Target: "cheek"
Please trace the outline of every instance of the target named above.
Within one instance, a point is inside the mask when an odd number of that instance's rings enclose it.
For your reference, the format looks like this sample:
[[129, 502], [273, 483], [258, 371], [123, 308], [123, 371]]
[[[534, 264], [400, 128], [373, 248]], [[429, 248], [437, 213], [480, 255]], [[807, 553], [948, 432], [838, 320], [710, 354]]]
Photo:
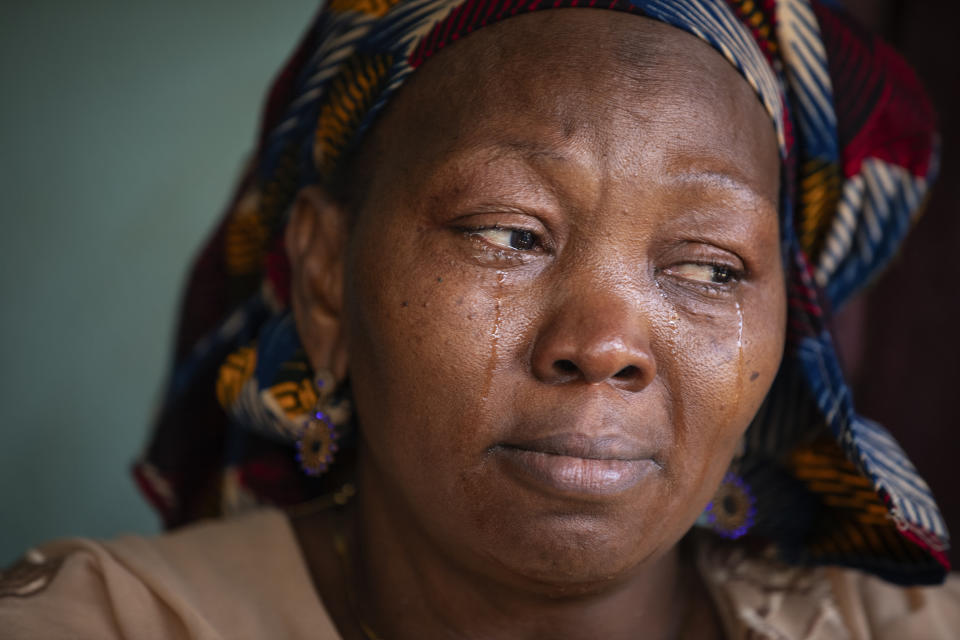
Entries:
[[489, 445], [481, 414], [497, 365], [497, 351], [505, 310], [500, 307], [497, 279], [481, 278], [453, 262], [443, 260], [426, 251], [397, 249], [417, 246], [415, 242], [401, 241], [388, 248], [369, 242], [353, 257], [354, 269], [348, 287], [347, 307], [350, 373], [360, 423], [370, 455], [385, 474], [405, 480], [398, 485], [416, 488], [441, 474], [458, 474], [481, 458], [482, 449]]
[[678, 481], [714, 486], [731, 458], [740, 438], [761, 405], [778, 369], [784, 345], [785, 299], [781, 287], [763, 286], [747, 291], [735, 301], [701, 313], [679, 311], [675, 328], [669, 326], [662, 333], [658, 359], [665, 366], [658, 366], [673, 399], [673, 419], [676, 439], [674, 469], [683, 479]]

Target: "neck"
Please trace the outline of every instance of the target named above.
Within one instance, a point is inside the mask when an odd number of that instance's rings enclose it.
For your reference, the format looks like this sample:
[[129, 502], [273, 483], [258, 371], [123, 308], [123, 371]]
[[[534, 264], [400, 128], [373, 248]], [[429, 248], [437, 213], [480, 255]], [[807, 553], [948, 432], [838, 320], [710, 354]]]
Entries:
[[345, 577], [352, 582], [354, 614], [385, 640], [412, 638], [456, 638], [517, 639], [553, 637], [578, 638], [630, 638], [671, 639], [680, 637], [686, 610], [698, 590], [691, 588], [693, 572], [675, 547], [623, 576], [616, 576], [597, 584], [559, 581], [552, 585], [511, 574], [505, 567], [481, 573], [447, 556], [428, 534], [418, 529], [397, 500], [370, 473], [361, 475], [360, 495], [343, 532], [348, 563]]

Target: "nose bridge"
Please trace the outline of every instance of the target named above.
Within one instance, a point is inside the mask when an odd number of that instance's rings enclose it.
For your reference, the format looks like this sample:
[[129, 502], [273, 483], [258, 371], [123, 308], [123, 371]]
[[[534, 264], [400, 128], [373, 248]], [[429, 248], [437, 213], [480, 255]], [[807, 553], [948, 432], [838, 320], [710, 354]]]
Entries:
[[534, 345], [532, 362], [534, 375], [542, 381], [552, 384], [579, 381], [591, 384], [607, 383], [626, 390], [638, 391], [648, 385], [656, 375], [656, 364], [650, 341], [652, 317], [656, 296], [647, 296], [635, 280], [629, 281], [595, 265], [564, 278], [557, 288], [555, 301], [544, 318]]

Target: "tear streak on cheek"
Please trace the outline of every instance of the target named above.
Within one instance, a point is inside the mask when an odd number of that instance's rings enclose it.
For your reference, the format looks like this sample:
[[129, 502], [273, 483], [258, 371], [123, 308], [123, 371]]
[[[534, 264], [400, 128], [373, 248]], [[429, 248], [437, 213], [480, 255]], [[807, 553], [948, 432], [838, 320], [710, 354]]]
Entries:
[[494, 319], [489, 336], [489, 342], [490, 348], [488, 361], [484, 373], [484, 378], [480, 400], [482, 404], [486, 404], [490, 391], [498, 357], [498, 348], [501, 335], [502, 313], [502, 291], [505, 278], [505, 273], [498, 270], [496, 289], [494, 293], [494, 308], [493, 315]]

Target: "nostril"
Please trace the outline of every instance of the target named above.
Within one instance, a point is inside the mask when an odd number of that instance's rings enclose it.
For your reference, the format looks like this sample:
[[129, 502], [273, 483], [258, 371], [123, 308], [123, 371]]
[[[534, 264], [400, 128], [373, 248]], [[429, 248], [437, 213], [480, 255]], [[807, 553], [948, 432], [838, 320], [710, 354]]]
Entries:
[[630, 365], [625, 367], [615, 374], [614, 378], [622, 380], [627, 380], [635, 378], [639, 374], [639, 370], [636, 366]]
[[554, 365], [557, 371], [565, 374], [569, 374], [576, 373], [578, 370], [577, 366], [570, 360], [565, 359], [556, 361]]

